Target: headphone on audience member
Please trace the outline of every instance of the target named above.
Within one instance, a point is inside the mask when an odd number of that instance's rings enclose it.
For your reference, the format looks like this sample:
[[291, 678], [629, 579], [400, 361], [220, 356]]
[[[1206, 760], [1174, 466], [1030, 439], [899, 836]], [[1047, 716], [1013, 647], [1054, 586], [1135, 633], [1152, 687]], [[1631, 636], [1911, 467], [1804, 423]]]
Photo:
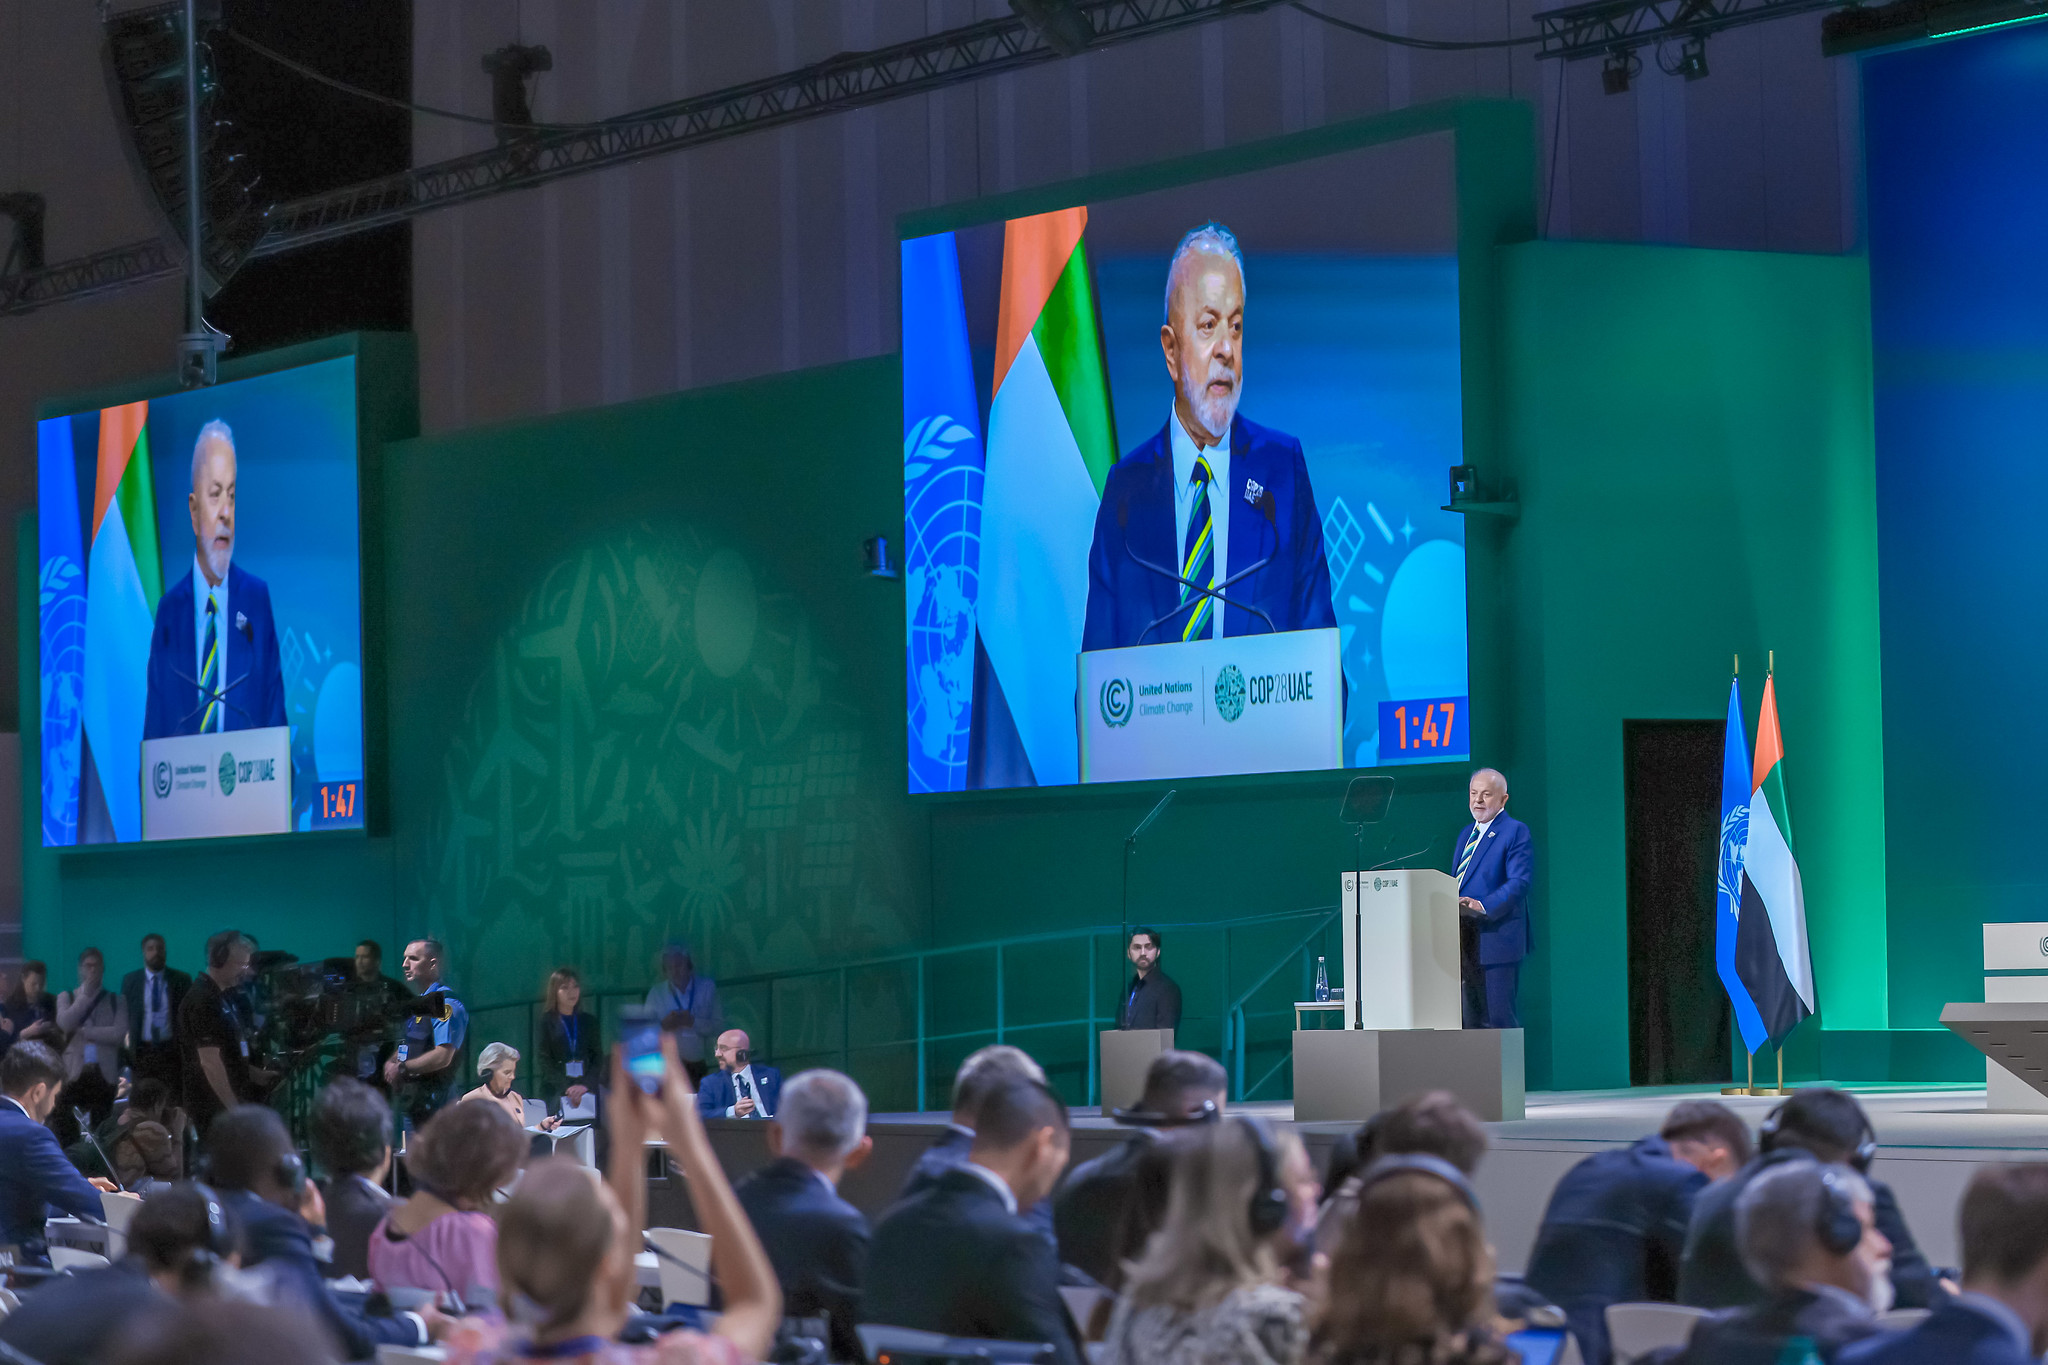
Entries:
[[177, 1273], [182, 1283], [189, 1289], [201, 1288], [210, 1283], [215, 1272], [238, 1250], [219, 1195], [210, 1185], [196, 1181], [191, 1185], [203, 1201], [206, 1217], [206, 1245], [189, 1249], [177, 1262]]
[[[288, 1150], [278, 1158], [272, 1170], [273, 1175], [289, 1191], [295, 1202], [303, 1200], [307, 1176], [305, 1162], [295, 1150]], [[199, 1182], [210, 1180], [212, 1172], [211, 1154], [202, 1151], [195, 1172]], [[212, 1197], [212, 1191], [208, 1185], [200, 1183], [200, 1187]]]
[[1263, 1238], [1279, 1230], [1285, 1223], [1289, 1210], [1289, 1197], [1279, 1178], [1280, 1158], [1270, 1130], [1264, 1121], [1252, 1115], [1238, 1115], [1239, 1123], [1251, 1139], [1257, 1164], [1257, 1179], [1248, 1210], [1250, 1228], [1255, 1237]]
[[1437, 1156], [1421, 1153], [1400, 1153], [1378, 1157], [1356, 1176], [1358, 1196], [1362, 1199], [1364, 1192], [1374, 1184], [1399, 1174], [1416, 1173], [1431, 1175], [1450, 1185], [1467, 1204], [1475, 1215], [1481, 1214], [1481, 1205], [1476, 1191], [1464, 1173], [1451, 1163]]
[[[1860, 1174], [1866, 1174], [1878, 1151], [1876, 1136], [1868, 1117], [1858, 1108], [1861, 1137], [1844, 1163]], [[1786, 1101], [1773, 1109], [1759, 1127], [1759, 1149], [1765, 1151], [1772, 1151], [1784, 1126], [1784, 1115], [1790, 1101]]]
[[1823, 1189], [1823, 1201], [1817, 1213], [1816, 1234], [1823, 1248], [1834, 1255], [1846, 1255], [1857, 1247], [1863, 1236], [1863, 1227], [1854, 1205], [1854, 1199], [1837, 1172], [1822, 1167], [1820, 1173]]

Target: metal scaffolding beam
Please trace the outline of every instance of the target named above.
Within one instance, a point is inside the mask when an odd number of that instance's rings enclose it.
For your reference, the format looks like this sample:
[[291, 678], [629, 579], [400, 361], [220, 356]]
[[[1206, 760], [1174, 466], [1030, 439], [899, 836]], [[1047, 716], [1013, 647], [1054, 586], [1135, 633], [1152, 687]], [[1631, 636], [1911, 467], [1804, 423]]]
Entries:
[[1535, 14], [1540, 37], [1537, 57], [1570, 61], [1619, 53], [1671, 40], [1704, 37], [1717, 32], [1809, 12], [1842, 8], [1853, 0], [1596, 0]]
[[[270, 229], [250, 254], [266, 256], [404, 221], [425, 213], [612, 166], [1038, 65], [1061, 55], [1022, 19], [1012, 15], [871, 51], [842, 54], [801, 69], [613, 118], [600, 124], [514, 139], [501, 146], [278, 205], [272, 210]], [[24, 312], [69, 298], [173, 272], [179, 267], [160, 242], [151, 240], [0, 281], [0, 315]], [[1282, 0], [1081, 0], [1099, 47], [1148, 37], [1226, 16], [1265, 10]]]

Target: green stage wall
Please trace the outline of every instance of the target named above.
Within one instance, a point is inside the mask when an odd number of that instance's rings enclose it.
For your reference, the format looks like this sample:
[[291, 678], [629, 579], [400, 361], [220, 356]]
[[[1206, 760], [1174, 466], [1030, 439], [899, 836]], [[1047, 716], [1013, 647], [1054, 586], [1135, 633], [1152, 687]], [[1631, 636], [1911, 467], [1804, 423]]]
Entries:
[[[898, 364], [884, 358], [511, 425], [394, 442], [382, 452], [381, 587], [366, 599], [391, 698], [383, 776], [371, 775], [372, 834], [53, 855], [36, 848], [34, 734], [24, 735], [28, 951], [60, 962], [94, 941], [124, 970], [142, 931], [161, 928], [189, 968], [205, 935], [229, 920], [303, 956], [345, 951], [356, 937], [444, 936], [456, 985], [477, 1012], [475, 1036], [521, 1042], [547, 969], [570, 960], [603, 992], [643, 989], [664, 939], [685, 936], [784, 1066], [832, 1057], [842, 1031], [884, 1042], [854, 1059], [879, 1108], [941, 1102], [952, 1057], [991, 1037], [998, 989], [1015, 1040], [1044, 1055], [1071, 1094], [1085, 1084], [1085, 1006], [1108, 1010], [1119, 972], [1114, 943], [1014, 949], [999, 982], [984, 955], [945, 957], [927, 976], [926, 1028], [945, 1035], [920, 1095], [911, 1051], [917, 983], [900, 965], [834, 975], [848, 961], [1118, 921], [1123, 837], [1166, 785], [911, 799], [905, 795], [902, 587], [862, 573], [861, 541], [901, 532]], [[1538, 835], [1537, 952], [1523, 978], [1531, 1087], [1625, 1086], [1628, 1075], [1620, 751], [1622, 719], [1720, 716], [1730, 651], [1740, 651], [1754, 708], [1765, 648], [1779, 652], [1791, 800], [1827, 1021], [1844, 1045], [1826, 1056], [1873, 1080], [1946, 1053], [1919, 1035], [1887, 1034], [1867, 310], [1861, 263], [1850, 260], [1512, 241], [1530, 234], [1530, 127], [1526, 107], [1482, 104], [1313, 135], [1319, 145], [1453, 127], [1459, 134], [1469, 459], [1520, 492], [1521, 518], [1470, 528], [1475, 752], [1514, 775], [1515, 810]], [[1329, 905], [1353, 847], [1335, 815], [1343, 776], [1192, 781], [1131, 862], [1131, 917], [1178, 925]], [[1166, 950], [1189, 998], [1188, 1043], [1220, 1047], [1225, 984], [1286, 949], [1289, 933], [1173, 929]], [[1393, 815], [1365, 851], [1387, 858], [1449, 835], [1463, 819], [1464, 771], [1403, 770]], [[1290, 967], [1259, 998], [1270, 1024], [1248, 1079], [1285, 1055], [1270, 1017], [1306, 985]], [[33, 541], [24, 535], [23, 660], [35, 657]], [[410, 414], [410, 377], [380, 381]], [[30, 668], [22, 713], [38, 714]]]

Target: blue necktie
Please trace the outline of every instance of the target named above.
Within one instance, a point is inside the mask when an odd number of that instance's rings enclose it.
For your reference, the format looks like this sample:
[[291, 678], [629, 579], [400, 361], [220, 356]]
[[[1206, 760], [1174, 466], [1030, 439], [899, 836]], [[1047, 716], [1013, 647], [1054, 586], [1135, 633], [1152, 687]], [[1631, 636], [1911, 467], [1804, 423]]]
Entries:
[[[1205, 456], [1198, 453], [1191, 476], [1195, 489], [1195, 502], [1190, 512], [1182, 562], [1181, 577], [1198, 584], [1214, 587], [1214, 559], [1213, 528], [1209, 492], [1214, 478]], [[1207, 638], [1211, 632], [1214, 599], [1206, 595], [1200, 596], [1184, 627], [1182, 640]], [[1196, 593], [1184, 584], [1181, 591], [1181, 603], [1184, 607]]]
[[1457, 870], [1457, 880], [1462, 882], [1473, 861], [1478, 847], [1483, 838], [1483, 832], [1475, 827], [1472, 837], [1459, 863]]

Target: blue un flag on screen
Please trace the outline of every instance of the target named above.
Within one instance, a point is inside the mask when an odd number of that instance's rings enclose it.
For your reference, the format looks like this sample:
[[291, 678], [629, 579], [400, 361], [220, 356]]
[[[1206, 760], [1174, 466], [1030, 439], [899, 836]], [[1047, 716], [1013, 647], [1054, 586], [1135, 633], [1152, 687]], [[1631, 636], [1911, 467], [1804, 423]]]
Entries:
[[1751, 767], [1738, 682], [1731, 680], [1724, 744], [1724, 760], [1717, 879], [1715, 938], [1717, 971], [1728, 994], [1748, 1053], [1753, 1054], [1768, 1041], [1768, 1032], [1747, 987], [1736, 969], [1736, 952], [1752, 787]]

